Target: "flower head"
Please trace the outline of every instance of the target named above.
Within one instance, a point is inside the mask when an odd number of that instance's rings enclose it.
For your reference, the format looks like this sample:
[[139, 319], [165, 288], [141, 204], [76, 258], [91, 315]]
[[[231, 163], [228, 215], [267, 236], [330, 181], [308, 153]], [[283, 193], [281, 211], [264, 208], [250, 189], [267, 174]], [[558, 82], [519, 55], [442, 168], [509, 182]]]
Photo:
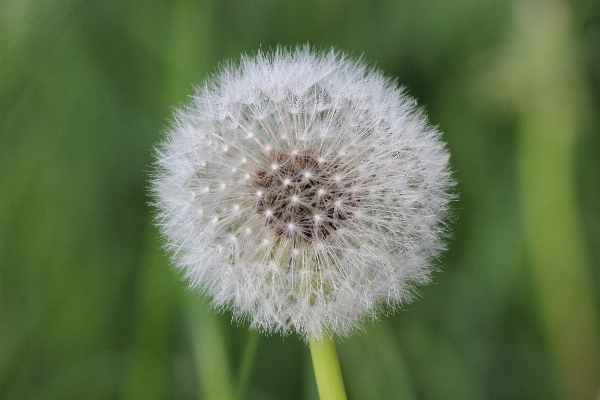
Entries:
[[157, 170], [151, 186], [159, 210], [157, 220], [177, 263], [192, 286], [210, 295], [216, 309], [231, 309], [235, 316], [266, 332], [298, 332], [301, 336], [348, 335], [364, 316], [374, 318], [382, 305], [394, 308], [414, 298], [414, 285], [428, 282], [433, 260], [443, 248], [444, 221], [452, 195], [448, 158], [439, 134], [406, 94], [382, 74], [335, 51], [316, 53], [305, 47], [290, 51], [280, 49], [243, 58], [239, 65], [225, 65], [216, 76], [197, 89], [190, 102], [176, 113], [174, 122], [158, 152]]

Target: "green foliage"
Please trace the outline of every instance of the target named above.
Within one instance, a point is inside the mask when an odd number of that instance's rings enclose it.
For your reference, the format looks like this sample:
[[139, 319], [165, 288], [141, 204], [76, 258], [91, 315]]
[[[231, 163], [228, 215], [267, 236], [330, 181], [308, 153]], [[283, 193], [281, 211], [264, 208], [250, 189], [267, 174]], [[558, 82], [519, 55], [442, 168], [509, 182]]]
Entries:
[[[156, 145], [176, 106], [222, 61], [264, 47], [310, 43], [318, 47], [333, 46], [372, 62], [410, 89], [445, 136], [459, 183], [450, 249], [443, 257], [433, 285], [420, 289], [424, 297], [399, 313], [381, 319], [337, 346], [349, 399], [557, 399], [597, 393], [600, 383], [592, 377], [575, 380], [566, 365], [598, 366], [598, 316], [600, 309], [600, 54], [600, 6], [592, 0], [567, 3], [550, 1], [531, 14], [526, 1], [413, 1], [271, 0], [155, 1], [7, 0], [0, 2], [0, 399], [190, 398], [315, 399], [316, 390], [307, 347], [298, 337], [260, 337], [257, 344], [245, 326], [230, 323], [231, 315], [216, 314], [199, 295], [190, 294], [171, 265], [154, 228], [147, 181]], [[544, 30], [545, 19], [535, 15], [556, 15], [565, 20], [565, 31]], [[562, 145], [549, 146], [541, 138], [572, 134]], [[537, 203], [540, 194], [556, 203]]]

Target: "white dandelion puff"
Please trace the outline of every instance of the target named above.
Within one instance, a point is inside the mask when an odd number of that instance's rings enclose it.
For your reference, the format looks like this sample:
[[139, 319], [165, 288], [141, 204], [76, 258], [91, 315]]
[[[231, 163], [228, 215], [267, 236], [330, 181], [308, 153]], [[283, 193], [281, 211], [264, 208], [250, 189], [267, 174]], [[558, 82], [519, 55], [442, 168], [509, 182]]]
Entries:
[[151, 185], [158, 212], [156, 218], [177, 266], [182, 269], [191, 286], [209, 294], [216, 309], [231, 309], [234, 316], [265, 332], [296, 333], [304, 337], [346, 336], [365, 318], [374, 318], [382, 306], [393, 310], [414, 297], [415, 285], [429, 282], [433, 259], [444, 249], [445, 220], [452, 197], [447, 153], [437, 130], [428, 123], [424, 114], [396, 83], [361, 62], [353, 61], [336, 51], [317, 53], [305, 47], [290, 51], [282, 49], [243, 58], [239, 64], [228, 65], [197, 90], [189, 103], [175, 113], [175, 120], [157, 154], [157, 167]]

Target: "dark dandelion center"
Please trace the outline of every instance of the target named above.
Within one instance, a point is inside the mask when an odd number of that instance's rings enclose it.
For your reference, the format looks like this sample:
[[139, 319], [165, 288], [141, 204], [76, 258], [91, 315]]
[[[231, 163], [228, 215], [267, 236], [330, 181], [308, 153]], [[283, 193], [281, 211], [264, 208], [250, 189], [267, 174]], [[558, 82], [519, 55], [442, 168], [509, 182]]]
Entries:
[[320, 156], [318, 152], [310, 149], [288, 153], [280, 151], [272, 152], [269, 157], [254, 173], [250, 183], [255, 187], [256, 211], [265, 219], [266, 224], [274, 228], [278, 235], [306, 240], [322, 239], [341, 227], [343, 222], [353, 216], [357, 203], [357, 196], [354, 188], [356, 177], [349, 168], [345, 167], [337, 160], [328, 160]]

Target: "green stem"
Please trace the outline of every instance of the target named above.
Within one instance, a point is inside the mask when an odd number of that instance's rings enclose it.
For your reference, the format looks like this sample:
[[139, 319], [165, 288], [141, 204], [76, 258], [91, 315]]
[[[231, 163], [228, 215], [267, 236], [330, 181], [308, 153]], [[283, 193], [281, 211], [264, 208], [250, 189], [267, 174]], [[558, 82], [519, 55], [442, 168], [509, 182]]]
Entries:
[[309, 337], [309, 342], [319, 396], [321, 400], [345, 400], [347, 399], [335, 345], [332, 341], [325, 338], [321, 341], [313, 337]]

